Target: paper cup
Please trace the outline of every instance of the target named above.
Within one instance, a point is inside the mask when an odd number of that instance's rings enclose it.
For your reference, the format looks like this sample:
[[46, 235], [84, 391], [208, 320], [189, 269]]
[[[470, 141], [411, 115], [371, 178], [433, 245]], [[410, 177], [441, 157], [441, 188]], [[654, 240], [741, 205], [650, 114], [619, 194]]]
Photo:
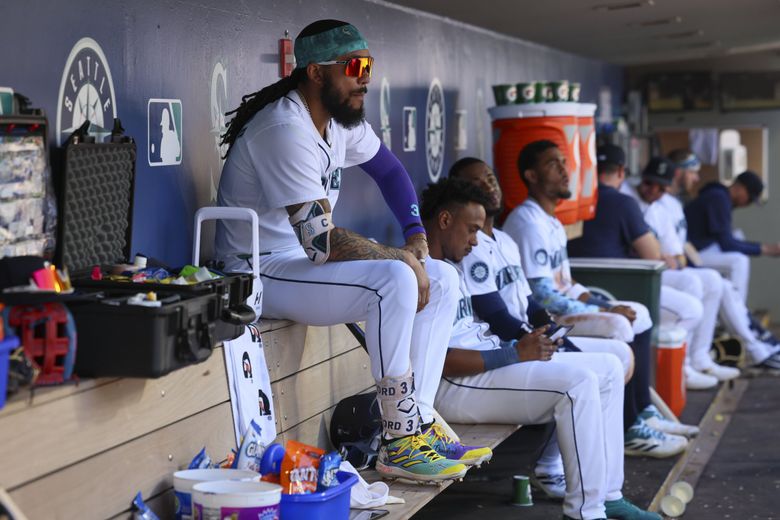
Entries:
[[194, 486], [192, 492], [193, 502], [194, 520], [222, 520], [226, 518], [239, 520], [260, 519], [278, 520], [280, 515], [280, 506], [282, 486], [260, 481], [256, 482], [246, 481], [217, 481], [199, 483]]
[[569, 84], [569, 96], [568, 100], [571, 102], [580, 102], [581, 87], [581, 83], [574, 82]]
[[517, 100], [518, 94], [516, 85], [512, 84], [503, 84], [501, 85], [493, 85], [493, 89], [495, 100], [497, 105], [501, 105], [514, 104]]
[[686, 506], [680, 499], [675, 496], [671, 495], [666, 495], [661, 501], [661, 509], [663, 513], [667, 516], [672, 517], [677, 517], [682, 515], [685, 511]]
[[536, 89], [535, 102], [542, 103], [550, 101], [551, 95], [551, 88], [549, 84], [545, 82], [536, 82]]
[[214, 468], [212, 469], [195, 469], [178, 471], [174, 473], [174, 491], [176, 508], [175, 513], [176, 520], [192, 520], [192, 492], [193, 486], [199, 483], [211, 481], [237, 480], [246, 479], [259, 479], [260, 475], [255, 472], [247, 470]]
[[692, 499], [694, 495], [694, 491], [692, 486], [688, 482], [682, 481], [678, 481], [671, 486], [670, 491], [670, 495], [674, 496], [678, 498], [685, 504], [689, 503]]
[[548, 85], [550, 89], [548, 100], [554, 102], [561, 102], [569, 100], [569, 82], [565, 80], [560, 81], [550, 82], [549, 81]]
[[517, 89], [517, 97], [516, 104], [524, 104], [537, 102], [536, 101], [537, 82], [527, 82], [525, 83], [519, 83], [516, 85]]
[[524, 507], [532, 506], [533, 503], [529, 477], [524, 475], [515, 475], [513, 478], [513, 484], [512, 505]]

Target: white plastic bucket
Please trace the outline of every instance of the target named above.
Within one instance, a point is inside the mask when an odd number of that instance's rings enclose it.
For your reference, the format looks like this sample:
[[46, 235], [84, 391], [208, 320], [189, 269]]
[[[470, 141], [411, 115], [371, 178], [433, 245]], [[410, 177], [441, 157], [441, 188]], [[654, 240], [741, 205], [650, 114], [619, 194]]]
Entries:
[[192, 510], [192, 492], [193, 486], [199, 483], [213, 481], [237, 480], [246, 479], [259, 479], [259, 474], [255, 472], [247, 470], [214, 468], [210, 469], [194, 469], [178, 471], [174, 473], [174, 490], [176, 505], [176, 511], [175, 516], [176, 520], [191, 520], [193, 515]]
[[240, 481], [218, 481], [198, 483], [194, 486], [192, 491], [193, 503], [193, 519], [198, 520], [220, 520], [227, 518], [238, 520], [279, 520], [281, 495], [282, 488], [280, 485], [259, 481], [254, 482]]

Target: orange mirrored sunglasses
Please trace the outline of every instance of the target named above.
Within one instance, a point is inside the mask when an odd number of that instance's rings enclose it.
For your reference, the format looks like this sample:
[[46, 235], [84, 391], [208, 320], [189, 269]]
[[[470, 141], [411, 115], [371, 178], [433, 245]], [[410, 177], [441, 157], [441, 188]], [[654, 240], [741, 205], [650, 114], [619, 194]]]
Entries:
[[355, 57], [345, 60], [318, 62], [317, 65], [330, 65], [341, 64], [345, 65], [345, 75], [347, 76], [359, 78], [364, 75], [371, 76], [374, 59], [373, 57]]

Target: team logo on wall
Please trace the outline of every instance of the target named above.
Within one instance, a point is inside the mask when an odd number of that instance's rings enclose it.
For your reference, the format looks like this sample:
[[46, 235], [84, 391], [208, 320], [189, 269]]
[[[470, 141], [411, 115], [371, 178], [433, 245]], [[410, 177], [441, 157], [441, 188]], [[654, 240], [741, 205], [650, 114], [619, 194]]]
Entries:
[[149, 99], [147, 107], [147, 116], [148, 131], [147, 154], [149, 166], [154, 166], [180, 165], [182, 161], [182, 104], [180, 99]]
[[227, 152], [228, 146], [224, 145], [220, 145], [221, 137], [227, 129], [225, 118], [225, 112], [228, 111], [227, 102], [227, 75], [225, 67], [221, 62], [217, 62], [212, 71], [210, 93], [210, 114], [211, 120], [210, 133], [213, 139], [214, 147], [216, 159], [211, 161], [210, 172], [210, 201], [216, 201], [217, 193], [217, 188], [222, 169], [225, 161], [223, 158]]
[[426, 154], [429, 177], [432, 182], [436, 182], [440, 177], [443, 164], [445, 136], [445, 110], [443, 90], [438, 79], [434, 78], [430, 86], [427, 99], [426, 118]]
[[381, 82], [380, 99], [380, 121], [382, 141], [387, 148], [391, 150], [391, 141], [390, 110], [390, 90], [389, 83], [386, 77], [383, 77]]
[[111, 132], [116, 114], [116, 101], [111, 73], [105, 55], [97, 42], [91, 38], [85, 37], [78, 41], [72, 49], [67, 59], [61, 81], [58, 98], [56, 129], [56, 139], [61, 145], [71, 133], [83, 125], [85, 121], [90, 120], [90, 132], [100, 141]]

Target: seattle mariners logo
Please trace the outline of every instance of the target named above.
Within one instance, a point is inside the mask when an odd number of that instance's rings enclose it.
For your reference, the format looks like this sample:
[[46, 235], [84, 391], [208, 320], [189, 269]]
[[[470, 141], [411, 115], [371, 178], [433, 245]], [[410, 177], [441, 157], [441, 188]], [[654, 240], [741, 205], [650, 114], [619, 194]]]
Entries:
[[224, 134], [227, 128], [224, 114], [228, 110], [227, 105], [227, 74], [226, 69], [221, 62], [217, 62], [212, 71], [210, 93], [210, 107], [211, 123], [210, 132], [214, 141], [214, 147], [216, 155], [216, 159], [211, 161], [210, 172], [210, 201], [216, 201], [217, 192], [217, 188], [222, 169], [225, 161], [223, 158], [227, 152], [228, 147], [225, 145], [220, 145], [221, 135]]
[[105, 56], [99, 44], [91, 38], [86, 37], [79, 40], [70, 52], [64, 68], [59, 91], [56, 126], [56, 137], [58, 144], [62, 144], [74, 130], [78, 129], [85, 121], [90, 120], [90, 132], [100, 140], [111, 133], [116, 112], [116, 101], [111, 73]]
[[485, 262], [479, 261], [472, 265], [470, 270], [470, 274], [473, 280], [479, 283], [481, 283], [488, 279], [489, 272], [488, 267]]
[[443, 91], [440, 82], [435, 77], [430, 86], [427, 99], [426, 118], [426, 154], [429, 177], [432, 182], [436, 182], [440, 178], [443, 163], [445, 138], [445, 105]]

